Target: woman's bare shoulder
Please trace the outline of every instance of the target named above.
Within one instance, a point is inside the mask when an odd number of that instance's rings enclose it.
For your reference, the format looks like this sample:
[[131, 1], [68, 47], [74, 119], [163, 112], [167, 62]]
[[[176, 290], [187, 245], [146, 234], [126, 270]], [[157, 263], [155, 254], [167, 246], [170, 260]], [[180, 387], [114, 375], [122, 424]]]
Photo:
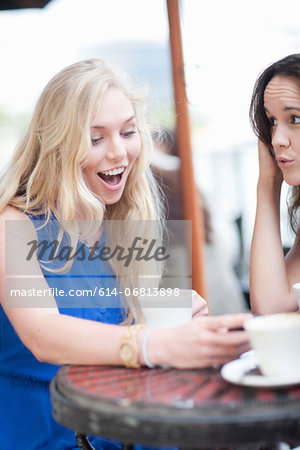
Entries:
[[27, 215], [23, 212], [11, 206], [8, 205], [1, 211], [0, 216], [0, 221], [11, 220], [30, 220]]
[[[11, 206], [7, 206], [1, 211], [0, 216], [0, 230], [1, 236], [3, 235], [12, 228], [14, 229], [18, 228], [21, 232], [22, 226], [18, 225], [17, 227], [7, 221], [20, 221], [24, 221], [28, 224], [30, 229], [32, 228], [31, 226], [31, 222], [28, 216], [23, 212]], [[19, 232], [19, 235], [23, 234]], [[20, 225], [22, 225], [22, 223], [20, 222]]]

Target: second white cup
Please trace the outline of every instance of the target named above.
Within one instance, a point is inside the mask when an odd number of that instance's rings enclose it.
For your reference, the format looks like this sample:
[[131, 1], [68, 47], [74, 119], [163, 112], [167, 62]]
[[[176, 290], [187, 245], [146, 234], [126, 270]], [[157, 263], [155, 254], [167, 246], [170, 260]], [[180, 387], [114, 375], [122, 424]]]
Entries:
[[192, 319], [193, 302], [195, 291], [187, 289], [162, 289], [157, 291], [153, 290], [153, 293], [149, 295], [139, 296], [139, 301], [147, 326], [154, 327], [172, 327], [184, 324]]

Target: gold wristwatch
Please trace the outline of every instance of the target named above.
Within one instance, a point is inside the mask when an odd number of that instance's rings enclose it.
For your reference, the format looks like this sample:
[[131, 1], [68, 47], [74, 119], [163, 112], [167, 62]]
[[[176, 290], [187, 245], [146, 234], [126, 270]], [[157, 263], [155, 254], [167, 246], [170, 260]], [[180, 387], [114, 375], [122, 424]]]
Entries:
[[138, 360], [139, 352], [136, 338], [136, 334], [140, 329], [144, 328], [144, 324], [134, 324], [136, 325], [129, 326], [121, 338], [119, 346], [119, 354], [121, 358], [124, 365], [129, 368], [137, 368], [141, 367], [141, 366]]

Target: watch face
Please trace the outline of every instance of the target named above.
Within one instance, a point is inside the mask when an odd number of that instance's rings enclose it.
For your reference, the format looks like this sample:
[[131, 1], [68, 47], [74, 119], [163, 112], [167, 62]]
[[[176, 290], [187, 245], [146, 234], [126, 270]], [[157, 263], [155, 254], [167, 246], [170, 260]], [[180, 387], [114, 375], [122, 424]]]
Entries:
[[136, 340], [136, 332], [145, 326], [140, 324], [135, 324], [127, 329], [121, 339], [119, 349], [119, 354], [125, 366], [131, 368], [137, 368], [141, 366], [138, 360], [138, 348]]
[[127, 344], [123, 344], [121, 350], [121, 356], [124, 361], [128, 361], [132, 359], [134, 354], [134, 350], [133, 350], [132, 346], [126, 343]]

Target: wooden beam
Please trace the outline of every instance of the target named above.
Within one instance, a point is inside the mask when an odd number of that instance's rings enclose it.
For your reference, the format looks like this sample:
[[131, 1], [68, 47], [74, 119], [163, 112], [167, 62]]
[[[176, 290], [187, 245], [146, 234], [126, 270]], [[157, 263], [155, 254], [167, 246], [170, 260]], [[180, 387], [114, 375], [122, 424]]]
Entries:
[[185, 86], [185, 80], [182, 43], [180, 21], [179, 4], [179, 0], [167, 0], [171, 52], [174, 94], [177, 122], [176, 127], [178, 150], [181, 161], [181, 169], [184, 215], [186, 220], [192, 220], [192, 287], [202, 296], [206, 299], [206, 289], [204, 265], [204, 257], [203, 259], [205, 237], [203, 216], [201, 206], [199, 209], [199, 197], [195, 183], [193, 166], [188, 105]]

